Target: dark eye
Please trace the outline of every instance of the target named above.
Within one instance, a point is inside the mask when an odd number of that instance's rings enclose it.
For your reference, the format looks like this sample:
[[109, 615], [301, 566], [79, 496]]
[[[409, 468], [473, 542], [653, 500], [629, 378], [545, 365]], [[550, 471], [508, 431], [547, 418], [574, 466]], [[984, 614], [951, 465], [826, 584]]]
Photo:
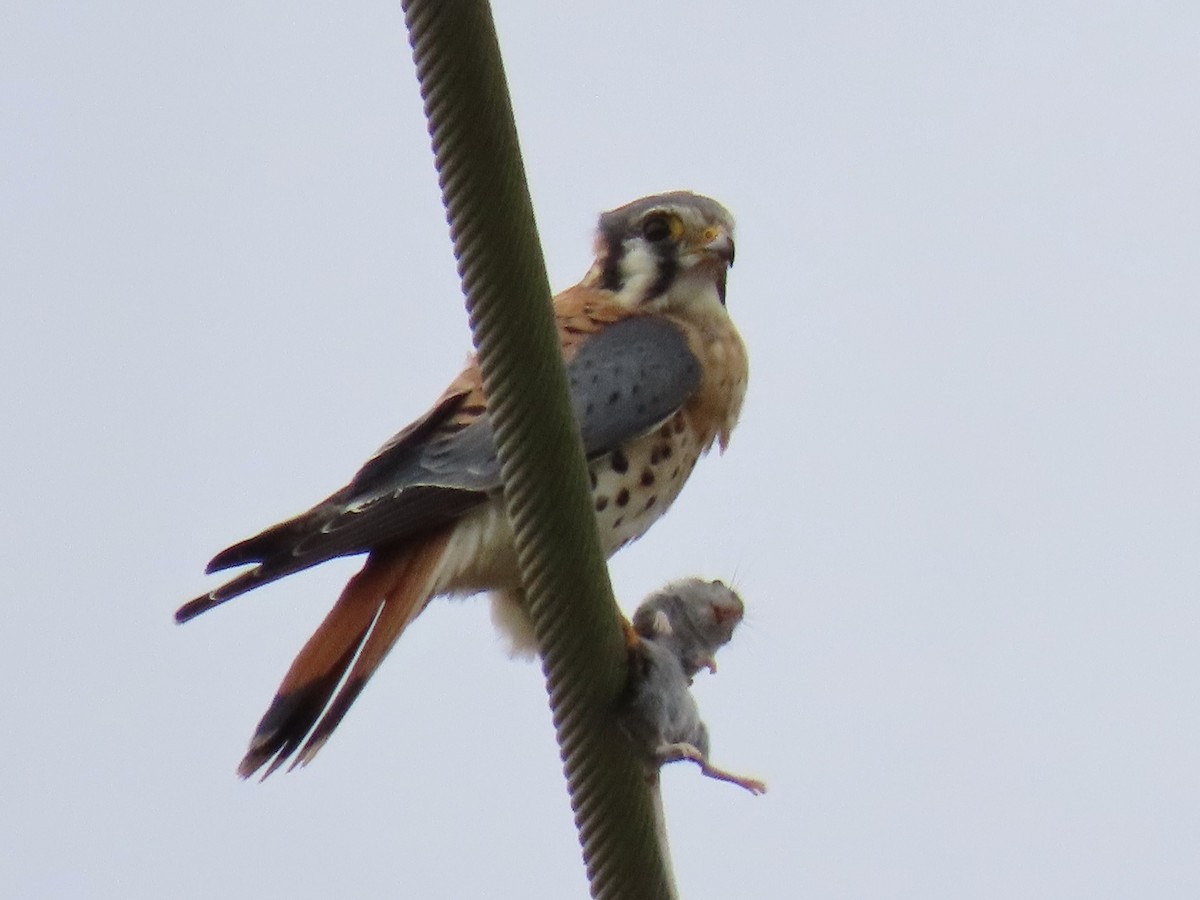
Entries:
[[668, 217], [662, 214], [650, 215], [642, 224], [642, 235], [648, 241], [655, 243], [665, 240], [671, 235], [671, 226]]

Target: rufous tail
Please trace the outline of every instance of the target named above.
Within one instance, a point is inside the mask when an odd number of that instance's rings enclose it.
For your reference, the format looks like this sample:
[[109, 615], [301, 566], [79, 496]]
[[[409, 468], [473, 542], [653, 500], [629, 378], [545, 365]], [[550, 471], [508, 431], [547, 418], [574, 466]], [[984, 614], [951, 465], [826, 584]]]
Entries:
[[451, 530], [445, 529], [417, 543], [372, 551], [362, 569], [347, 584], [336, 603], [292, 663], [268, 709], [260, 721], [237, 773], [245, 779], [267, 764], [263, 779], [280, 767], [303, 746], [292, 765], [306, 764], [326, 741], [405, 628], [424, 609], [430, 598]]

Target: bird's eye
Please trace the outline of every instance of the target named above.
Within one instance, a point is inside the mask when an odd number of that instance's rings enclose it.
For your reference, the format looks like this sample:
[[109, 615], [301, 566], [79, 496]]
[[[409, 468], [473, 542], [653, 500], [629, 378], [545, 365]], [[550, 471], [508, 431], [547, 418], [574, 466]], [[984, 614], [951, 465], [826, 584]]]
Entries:
[[642, 235], [648, 241], [655, 243], [665, 240], [670, 237], [672, 231], [670, 222], [667, 216], [663, 214], [656, 214], [649, 216], [642, 224]]

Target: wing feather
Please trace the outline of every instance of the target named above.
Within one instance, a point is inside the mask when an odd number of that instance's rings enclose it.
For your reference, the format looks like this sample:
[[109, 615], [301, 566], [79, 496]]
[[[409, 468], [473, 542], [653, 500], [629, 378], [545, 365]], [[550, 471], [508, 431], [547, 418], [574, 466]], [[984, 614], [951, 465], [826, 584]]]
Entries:
[[[335, 557], [359, 554], [384, 545], [401, 544], [454, 521], [495, 494], [502, 485], [491, 420], [482, 404], [475, 370], [469, 369], [428, 413], [392, 439], [360, 469], [348, 485], [308, 511], [220, 552], [209, 565], [208, 572], [254, 562], [255, 567], [180, 608], [175, 617], [181, 622], [252, 589]], [[561, 322], [572, 405], [589, 459], [601, 456], [650, 431], [681, 408], [701, 384], [701, 367], [680, 327], [666, 318], [633, 314], [617, 321], [584, 315], [584, 323], [594, 329], [589, 335], [578, 318]]]

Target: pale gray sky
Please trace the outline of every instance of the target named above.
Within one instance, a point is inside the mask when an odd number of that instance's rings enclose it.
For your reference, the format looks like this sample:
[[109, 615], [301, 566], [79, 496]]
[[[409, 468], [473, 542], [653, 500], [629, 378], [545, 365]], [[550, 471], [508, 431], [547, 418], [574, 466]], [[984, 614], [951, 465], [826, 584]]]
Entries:
[[[704, 460], [672, 513], [612, 565], [624, 607], [678, 575], [735, 578], [750, 619], [697, 690], [719, 764], [767, 779], [772, 792], [760, 799], [675, 766], [664, 781], [678, 879], [688, 900], [737, 896], [830, 898], [1193, 897], [1200, 895], [1200, 350], [1200, 7], [1182, 3], [608, 3], [512, 2], [496, 10], [553, 285], [564, 288], [587, 269], [595, 214], [645, 193], [686, 186], [721, 199], [740, 220], [728, 302], [751, 350], [751, 393], [728, 454]], [[0, 401], [3, 405], [0, 648], [4, 719], [0, 894], [16, 897], [585, 897], [586, 890], [537, 667], [506, 659], [481, 602], [437, 604], [412, 628], [319, 759], [302, 773], [242, 784], [233, 770], [282, 673], [355, 565], [344, 561], [286, 580], [178, 629], [171, 611], [209, 585], [202, 567], [215, 550], [319, 499], [434, 397], [463, 361], [469, 342], [398, 4], [17, 2], [0, 8]]]

